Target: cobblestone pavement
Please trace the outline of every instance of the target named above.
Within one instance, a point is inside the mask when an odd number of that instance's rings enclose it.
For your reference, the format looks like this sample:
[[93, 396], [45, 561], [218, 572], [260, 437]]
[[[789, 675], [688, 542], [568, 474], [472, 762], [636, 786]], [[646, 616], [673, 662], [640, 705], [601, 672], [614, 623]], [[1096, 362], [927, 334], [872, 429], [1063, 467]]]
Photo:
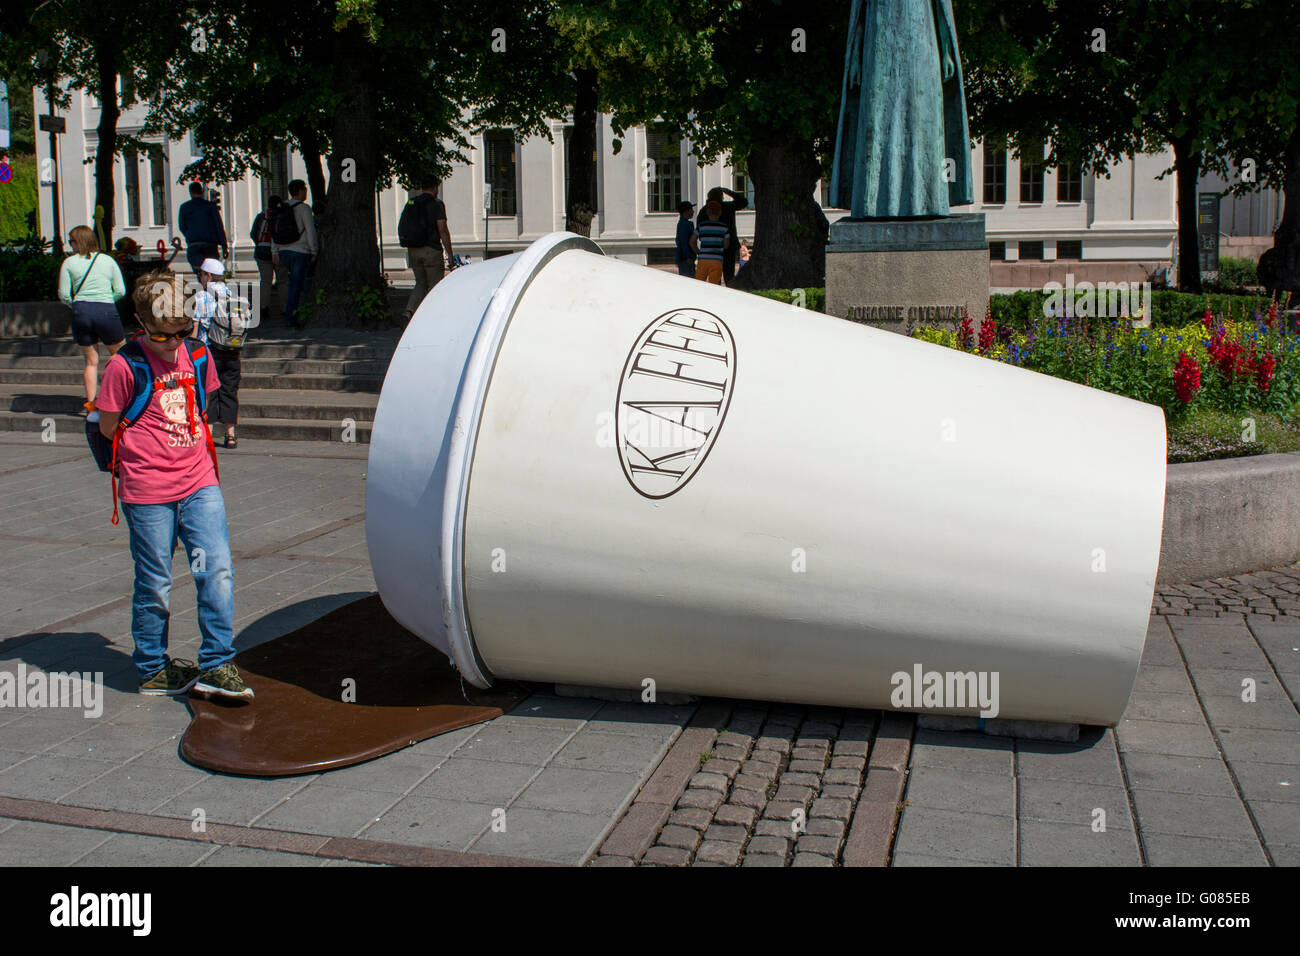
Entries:
[[1163, 616], [1184, 616], [1198, 618], [1227, 618], [1242, 621], [1300, 619], [1300, 564], [1183, 585], [1157, 585], [1151, 613]]
[[[1296, 703], [1300, 680], [1300, 574], [1299, 564], [1189, 585], [1163, 585], [1156, 589], [1147, 641], [1131, 703], [1118, 728], [1084, 728], [1074, 744], [918, 729], [913, 715], [720, 701], [707, 702], [605, 840], [590, 865], [903, 866], [1056, 865], [1300, 865], [1300, 723]], [[1248, 686], [1255, 689], [1255, 701], [1242, 700]]]

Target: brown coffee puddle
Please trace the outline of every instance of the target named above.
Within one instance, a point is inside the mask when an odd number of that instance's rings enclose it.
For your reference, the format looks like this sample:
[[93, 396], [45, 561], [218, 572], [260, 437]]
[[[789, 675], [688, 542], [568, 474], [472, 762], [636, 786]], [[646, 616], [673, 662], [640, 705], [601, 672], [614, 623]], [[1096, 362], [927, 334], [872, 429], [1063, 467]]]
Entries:
[[[256, 698], [242, 705], [190, 696], [193, 718], [180, 743], [180, 755], [192, 764], [221, 773], [265, 777], [313, 773], [357, 764], [465, 726], [492, 719], [514, 708], [528, 693], [522, 686], [504, 682], [484, 691], [463, 683], [445, 656], [395, 622], [377, 595], [346, 605], [293, 632], [238, 654], [234, 663]], [[345, 681], [353, 681], [353, 702], [345, 702]]]

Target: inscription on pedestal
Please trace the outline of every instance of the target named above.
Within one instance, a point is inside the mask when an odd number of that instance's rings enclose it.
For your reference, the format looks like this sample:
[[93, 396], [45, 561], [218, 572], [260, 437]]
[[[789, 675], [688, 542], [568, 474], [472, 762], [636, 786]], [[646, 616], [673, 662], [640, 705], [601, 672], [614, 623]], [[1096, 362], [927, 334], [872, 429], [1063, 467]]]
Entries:
[[869, 324], [884, 323], [924, 323], [961, 322], [963, 306], [959, 304], [945, 305], [916, 305], [912, 306], [894, 305], [850, 305], [845, 317], [851, 320]]

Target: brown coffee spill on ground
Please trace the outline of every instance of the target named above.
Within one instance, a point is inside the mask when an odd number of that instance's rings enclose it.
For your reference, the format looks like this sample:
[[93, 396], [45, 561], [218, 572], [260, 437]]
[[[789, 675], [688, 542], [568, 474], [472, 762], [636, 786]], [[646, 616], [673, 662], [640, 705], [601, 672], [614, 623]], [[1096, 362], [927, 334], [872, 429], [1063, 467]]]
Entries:
[[[229, 703], [192, 696], [189, 701], [194, 717], [180, 744], [180, 755], [191, 764], [222, 773], [266, 777], [312, 773], [348, 766], [381, 756], [439, 734], [495, 718], [518, 704], [527, 694], [521, 686], [505, 682], [485, 691], [462, 683], [445, 656], [395, 622], [377, 595], [346, 605], [293, 632], [238, 654], [234, 662], [256, 698], [248, 703]], [[347, 689], [353, 688], [352, 702], [344, 702]]]

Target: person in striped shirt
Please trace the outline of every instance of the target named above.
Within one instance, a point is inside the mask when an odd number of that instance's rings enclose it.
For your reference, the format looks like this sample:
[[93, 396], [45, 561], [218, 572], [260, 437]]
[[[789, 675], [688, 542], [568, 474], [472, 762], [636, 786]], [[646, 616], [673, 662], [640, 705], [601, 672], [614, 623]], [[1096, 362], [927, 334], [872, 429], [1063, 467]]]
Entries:
[[719, 200], [711, 199], [705, 205], [704, 214], [700, 219], [691, 240], [691, 246], [697, 253], [695, 277], [706, 282], [722, 285], [724, 253], [729, 243], [729, 227], [722, 217], [722, 205]]

